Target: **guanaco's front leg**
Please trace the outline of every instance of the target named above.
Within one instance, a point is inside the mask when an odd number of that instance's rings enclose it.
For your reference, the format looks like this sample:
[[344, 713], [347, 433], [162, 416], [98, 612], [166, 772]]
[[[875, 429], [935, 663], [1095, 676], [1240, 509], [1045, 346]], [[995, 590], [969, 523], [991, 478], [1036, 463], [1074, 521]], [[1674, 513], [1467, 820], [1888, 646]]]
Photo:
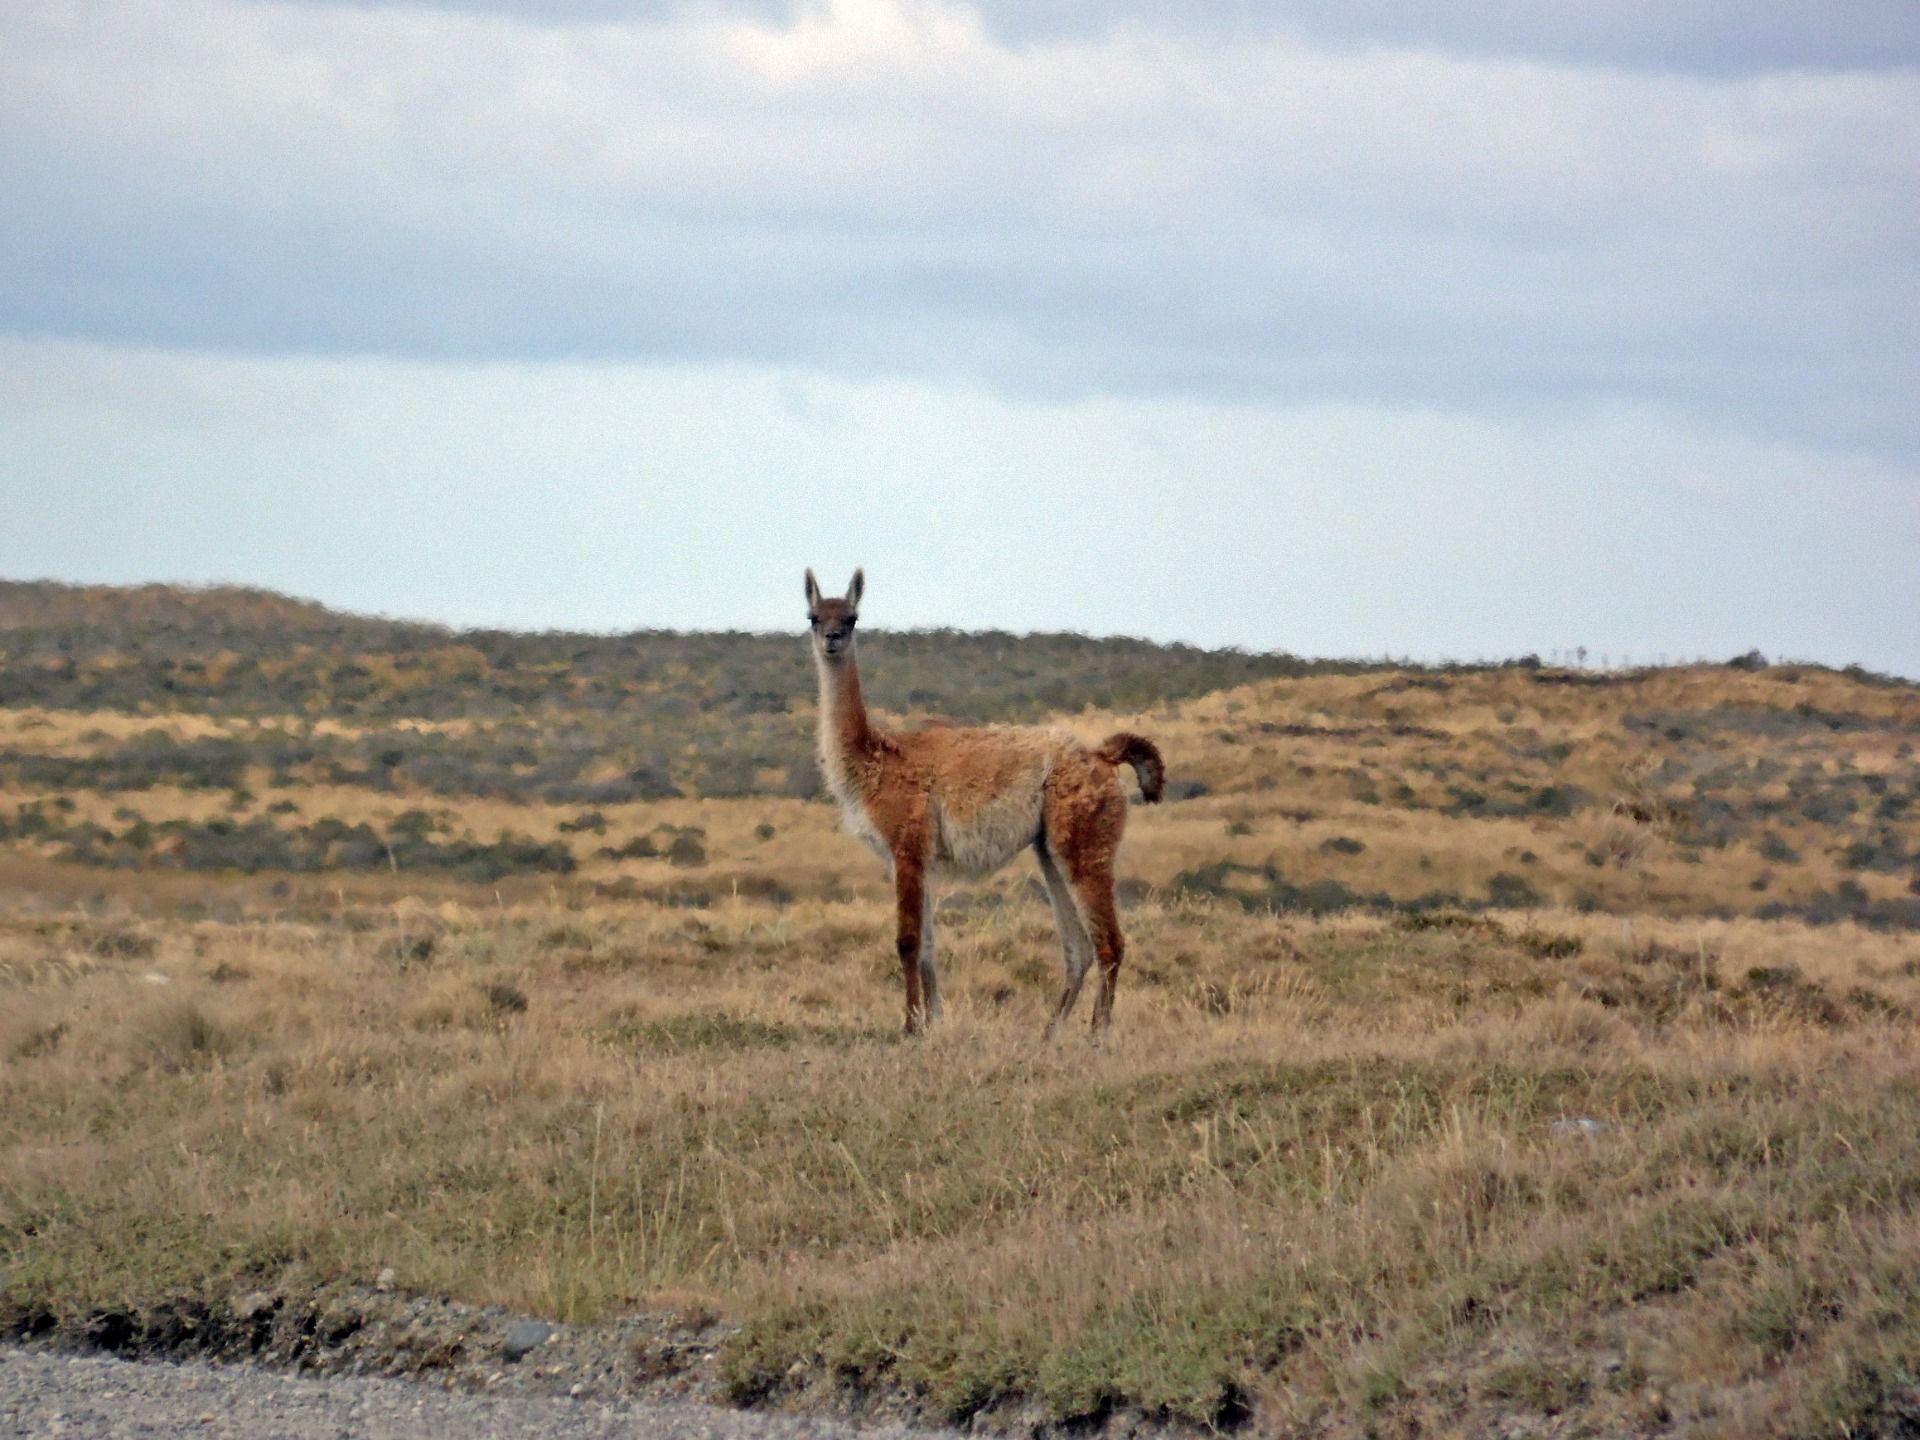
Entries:
[[920, 962], [924, 917], [924, 870], [919, 860], [901, 861], [896, 858], [895, 877], [897, 909], [897, 949], [905, 986], [905, 1034], [914, 1034], [921, 1028], [926, 1018], [921, 977]]

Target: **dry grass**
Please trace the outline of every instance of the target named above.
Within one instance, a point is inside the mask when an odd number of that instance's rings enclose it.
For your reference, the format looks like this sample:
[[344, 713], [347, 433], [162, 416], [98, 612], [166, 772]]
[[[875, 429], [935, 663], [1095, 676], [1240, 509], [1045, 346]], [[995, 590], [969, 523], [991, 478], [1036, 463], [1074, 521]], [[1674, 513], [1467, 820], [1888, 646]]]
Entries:
[[[1560, 680], [1518, 668], [1456, 675], [1378, 674], [1264, 682], [1124, 719], [1160, 739], [1177, 778], [1201, 780], [1211, 793], [1175, 808], [1135, 860], [1158, 881], [1223, 858], [1250, 865], [1272, 864], [1297, 885], [1330, 878], [1404, 901], [1438, 889], [1478, 901], [1494, 873], [1518, 874], [1549, 903], [1634, 912], [1749, 913], [1773, 903], [1804, 904], [1847, 879], [1878, 899], [1906, 896], [1920, 879], [1920, 806], [1913, 805], [1920, 696], [1912, 686], [1876, 686], [1832, 671], [1783, 669], [1753, 674], [1715, 666]], [[1843, 863], [1847, 841], [1890, 837], [1916, 859], [1875, 874]], [[1341, 836], [1361, 841], [1363, 860], [1327, 846]], [[1790, 860], [1768, 852], [1767, 836], [1797, 852]]]
[[662, 1302], [707, 1304], [745, 1324], [727, 1363], [739, 1396], [779, 1391], [795, 1363], [845, 1384], [904, 1383], [952, 1418], [1027, 1395], [1063, 1418], [1132, 1404], [1208, 1421], [1369, 1423], [1374, 1429], [1472, 1432], [1485, 1417], [1573, 1412], [1596, 1427], [1803, 1431], [1863, 1421], [1901, 1401], [1920, 1364], [1920, 1108], [1915, 1095], [1920, 948], [1912, 938], [1836, 927], [1554, 914], [1297, 920], [1205, 902], [1147, 902], [1128, 916], [1134, 946], [1111, 1043], [1038, 1041], [1055, 962], [1045, 908], [1020, 897], [942, 917], [951, 1022], [923, 1043], [899, 1042], [886, 907], [863, 900], [771, 906], [356, 904], [300, 922], [263, 915], [192, 921], [55, 912], [0, 928], [0, 1261], [9, 1302], [53, 1309], [398, 1271], [402, 1286], [579, 1319]]
[[[1262, 682], [1137, 714], [1083, 712], [1068, 722], [1089, 739], [1125, 725], [1154, 735], [1167, 754], [1176, 788], [1198, 782], [1207, 793], [1135, 816], [1124, 865], [1135, 883], [1240, 894], [1259, 904], [1309, 889], [1381, 905], [1525, 903], [1617, 913], [1872, 915], [1911, 925], [1920, 908], [1920, 789], [1911, 755], [1920, 736], [1920, 691], [1819, 670], [1694, 667], [1614, 677], [1562, 676], [1519, 669], [1440, 675], [1385, 672]], [[567, 849], [577, 882], [633, 898], [667, 893], [725, 896], [758, 884], [801, 896], [879, 895], [874, 870], [837, 845], [832, 808], [776, 795], [603, 804], [591, 830], [574, 830], [584, 807], [364, 788], [309, 780], [277, 787], [259, 766], [247, 772], [243, 798], [219, 789], [0, 791], [0, 822], [19, 806], [57, 804], [56, 826], [13, 841], [14, 851], [62, 857], [67, 827], [270, 822], [291, 827], [333, 820], [383, 833], [404, 813], [428, 811], [438, 834], [490, 841], [507, 830]], [[161, 725], [183, 738], [234, 740], [309, 722], [171, 715], [161, 720], [21, 711], [0, 715], [0, 733], [18, 756], [107, 757], [142, 726]], [[666, 826], [699, 828], [703, 853], [695, 864], [614, 852]], [[348, 734], [352, 727], [322, 718], [311, 733]], [[163, 845], [146, 862], [163, 870], [170, 862]], [[115, 864], [141, 856], [107, 846]]]
[[[1077, 732], [1144, 729], [1206, 794], [1134, 813], [1123, 858], [1130, 950], [1112, 1039], [1039, 1041], [1058, 966], [1050, 918], [1019, 866], [939, 916], [948, 1024], [920, 1043], [901, 1043], [886, 880], [824, 805], [771, 796], [606, 805], [588, 830], [578, 808], [247, 777], [246, 788], [4, 793], [0, 818], [34, 807], [64, 827], [262, 816], [387, 827], [422, 808], [450, 833], [516, 832], [570, 846], [578, 872], [478, 886], [398, 867], [255, 876], [65, 864], [47, 826], [17, 828], [0, 853], [0, 1316], [397, 1274], [402, 1287], [581, 1320], [645, 1306], [704, 1306], [743, 1326], [725, 1361], [737, 1396], [903, 1385], [955, 1420], [1027, 1402], [1062, 1420], [1132, 1406], [1208, 1424], [1469, 1436], [1519, 1422], [1604, 1433], [1822, 1433], [1890, 1427], [1920, 1406], [1920, 934], [1899, 927], [1920, 853], [1916, 690], [1825, 672], [1696, 668], [1613, 679], [1377, 673], [1267, 682], [1136, 715], [1082, 713]], [[0, 739], [18, 756], [105, 755], [149, 719], [0, 711]], [[1817, 908], [1837, 895], [1882, 928], [1757, 918], [1762, 907]], [[599, 853], [675, 829], [699, 832], [701, 858]], [[156, 718], [184, 739], [244, 735], [255, 720]], [[1307, 898], [1331, 914], [1274, 913], [1267, 900]]]

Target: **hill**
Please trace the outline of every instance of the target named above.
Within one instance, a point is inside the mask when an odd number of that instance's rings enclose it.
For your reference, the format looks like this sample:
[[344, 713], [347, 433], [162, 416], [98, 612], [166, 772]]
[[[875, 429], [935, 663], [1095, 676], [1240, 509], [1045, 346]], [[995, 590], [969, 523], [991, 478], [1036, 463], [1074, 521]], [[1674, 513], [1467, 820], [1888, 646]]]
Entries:
[[[588, 884], [601, 894], [826, 893], [871, 881], [834, 843], [831, 810], [799, 803], [817, 796], [811, 670], [799, 636], [644, 632], [614, 636], [469, 632], [349, 616], [259, 592], [14, 586], [0, 593], [0, 843], [43, 860], [148, 874], [401, 874], [491, 884], [521, 876]], [[1920, 924], [1919, 687], [1855, 672], [1741, 663], [1602, 674], [1531, 665], [1416, 671], [1075, 636], [880, 632], [862, 646], [870, 701], [901, 724], [933, 714], [980, 722], [1064, 717], [1090, 737], [1127, 725], [1156, 735], [1171, 760], [1173, 804], [1136, 829], [1127, 854], [1131, 882], [1293, 910], [1560, 906], [1625, 914], [1795, 916], [1896, 926]]]
[[1920, 926], [1920, 688], [1811, 667], [1696, 666], [1606, 675], [1523, 668], [1449, 674], [1409, 673], [1269, 681], [1176, 705], [1142, 719], [1209, 795], [1168, 815], [1157, 841], [1175, 884], [1281, 908], [1551, 906], [1625, 914], [1797, 916], [1819, 922], [1850, 918], [1877, 925]]
[[[40, 582], [0, 582], [0, 705], [127, 713], [190, 712], [236, 716], [323, 715], [360, 721], [515, 716], [528, 711], [590, 714], [651, 704], [739, 716], [779, 712], [805, 699], [813, 684], [802, 633], [636, 631], [618, 634], [466, 630], [347, 614], [268, 592], [235, 588], [83, 587]], [[1031, 718], [1063, 707], [1140, 705], [1154, 698], [1188, 696], [1264, 677], [1364, 668], [1292, 657], [1078, 635], [862, 631], [865, 645], [884, 660], [893, 705], [982, 722]]]
[[[17, 584], [0, 588], [0, 709], [76, 716], [161, 717], [204, 735], [192, 754], [163, 753], [167, 723], [135, 731], [131, 754], [94, 753], [92, 771], [122, 773], [105, 784], [228, 785], [239, 767], [375, 778], [383, 764], [395, 784], [445, 796], [480, 795], [558, 803], [602, 803], [677, 795], [812, 794], [811, 668], [799, 634], [636, 632], [616, 635], [467, 631], [351, 616], [261, 592], [144, 587], [126, 590]], [[873, 631], [865, 640], [878, 675], [877, 698], [901, 710], [975, 722], [1026, 721], [1082, 704], [1121, 709], [1315, 668], [1293, 658], [1069, 635]]]

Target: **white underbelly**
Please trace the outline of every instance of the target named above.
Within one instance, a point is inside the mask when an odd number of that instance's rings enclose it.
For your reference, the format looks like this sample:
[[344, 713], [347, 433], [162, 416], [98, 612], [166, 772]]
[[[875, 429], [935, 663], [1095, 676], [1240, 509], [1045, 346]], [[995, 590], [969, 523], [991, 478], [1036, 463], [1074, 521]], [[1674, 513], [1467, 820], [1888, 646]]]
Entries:
[[1033, 842], [1039, 832], [1039, 817], [1032, 805], [1022, 804], [993, 807], [957, 823], [935, 805], [935, 841], [933, 861], [937, 871], [978, 878], [998, 870]]

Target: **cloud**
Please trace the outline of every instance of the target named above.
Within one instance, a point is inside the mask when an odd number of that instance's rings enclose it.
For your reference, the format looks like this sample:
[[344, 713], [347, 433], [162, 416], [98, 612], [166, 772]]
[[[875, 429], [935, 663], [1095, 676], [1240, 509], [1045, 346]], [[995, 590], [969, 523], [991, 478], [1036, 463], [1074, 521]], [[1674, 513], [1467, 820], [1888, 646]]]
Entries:
[[1748, 74], [1781, 69], [1877, 68], [1920, 63], [1920, 28], [1905, 0], [1842, 0], [1815, 8], [1796, 0], [1746, 0], [1733, 12], [1717, 0], [1464, 0], [1448, 5], [1410, 5], [1397, 0], [1293, 0], [1282, 7], [1248, 0], [1124, 0], [1116, 5], [1087, 0], [989, 0], [984, 8], [996, 30], [1013, 37], [1094, 36], [1124, 24], [1231, 35], [1292, 34], [1322, 45], [1362, 48], [1435, 49], [1463, 56], [1529, 58], [1577, 64], [1713, 74]]
[[[1529, 58], [1577, 64], [1712, 74], [1748, 74], [1771, 70], [1879, 68], [1920, 64], [1920, 31], [1907, 0], [1841, 0], [1815, 8], [1799, 0], [1747, 0], [1733, 16], [1721, 0], [1563, 0], [1546, 6], [1534, 0], [1460, 0], [1448, 5], [1409, 5], [1397, 0], [1294, 0], [1283, 6], [1251, 0], [982, 0], [977, 8], [993, 35], [1014, 44], [1105, 38], [1124, 28], [1229, 39], [1288, 36], [1335, 48], [1433, 49], [1466, 56]], [[769, 24], [787, 24], [819, 3], [811, 0], [345, 0], [369, 8], [431, 8], [504, 17], [551, 27], [646, 22], [705, 14], [745, 15]]]
[[854, 376], [985, 382], [1015, 396], [1178, 395], [1225, 401], [1427, 406], [1527, 416], [1633, 403], [1686, 414], [1714, 427], [1915, 454], [1920, 77], [1909, 69], [1774, 72], [1777, 62], [1876, 64], [1907, 54], [1875, 7], [1836, 11], [1848, 49], [1759, 6], [1747, 46], [1697, 75], [1586, 64], [1705, 31], [1700, 9], [1567, 7], [1514, 57], [1473, 38], [1501, 32], [1519, 11], [1486, 4], [1419, 29], [1382, 6], [1307, 4], [1286, 28], [1243, 23], [1225, 6], [1183, 25], [1138, 5], [1124, 24], [1090, 24], [1082, 7], [972, 9], [935, 0], [844, 0], [799, 8], [649, 5], [596, 11], [606, 23], [556, 25], [527, 4], [465, 10], [120, 0], [87, 9], [31, 0], [0, 18], [0, 327], [16, 332], [174, 346], [471, 360], [573, 356], [794, 366]]

